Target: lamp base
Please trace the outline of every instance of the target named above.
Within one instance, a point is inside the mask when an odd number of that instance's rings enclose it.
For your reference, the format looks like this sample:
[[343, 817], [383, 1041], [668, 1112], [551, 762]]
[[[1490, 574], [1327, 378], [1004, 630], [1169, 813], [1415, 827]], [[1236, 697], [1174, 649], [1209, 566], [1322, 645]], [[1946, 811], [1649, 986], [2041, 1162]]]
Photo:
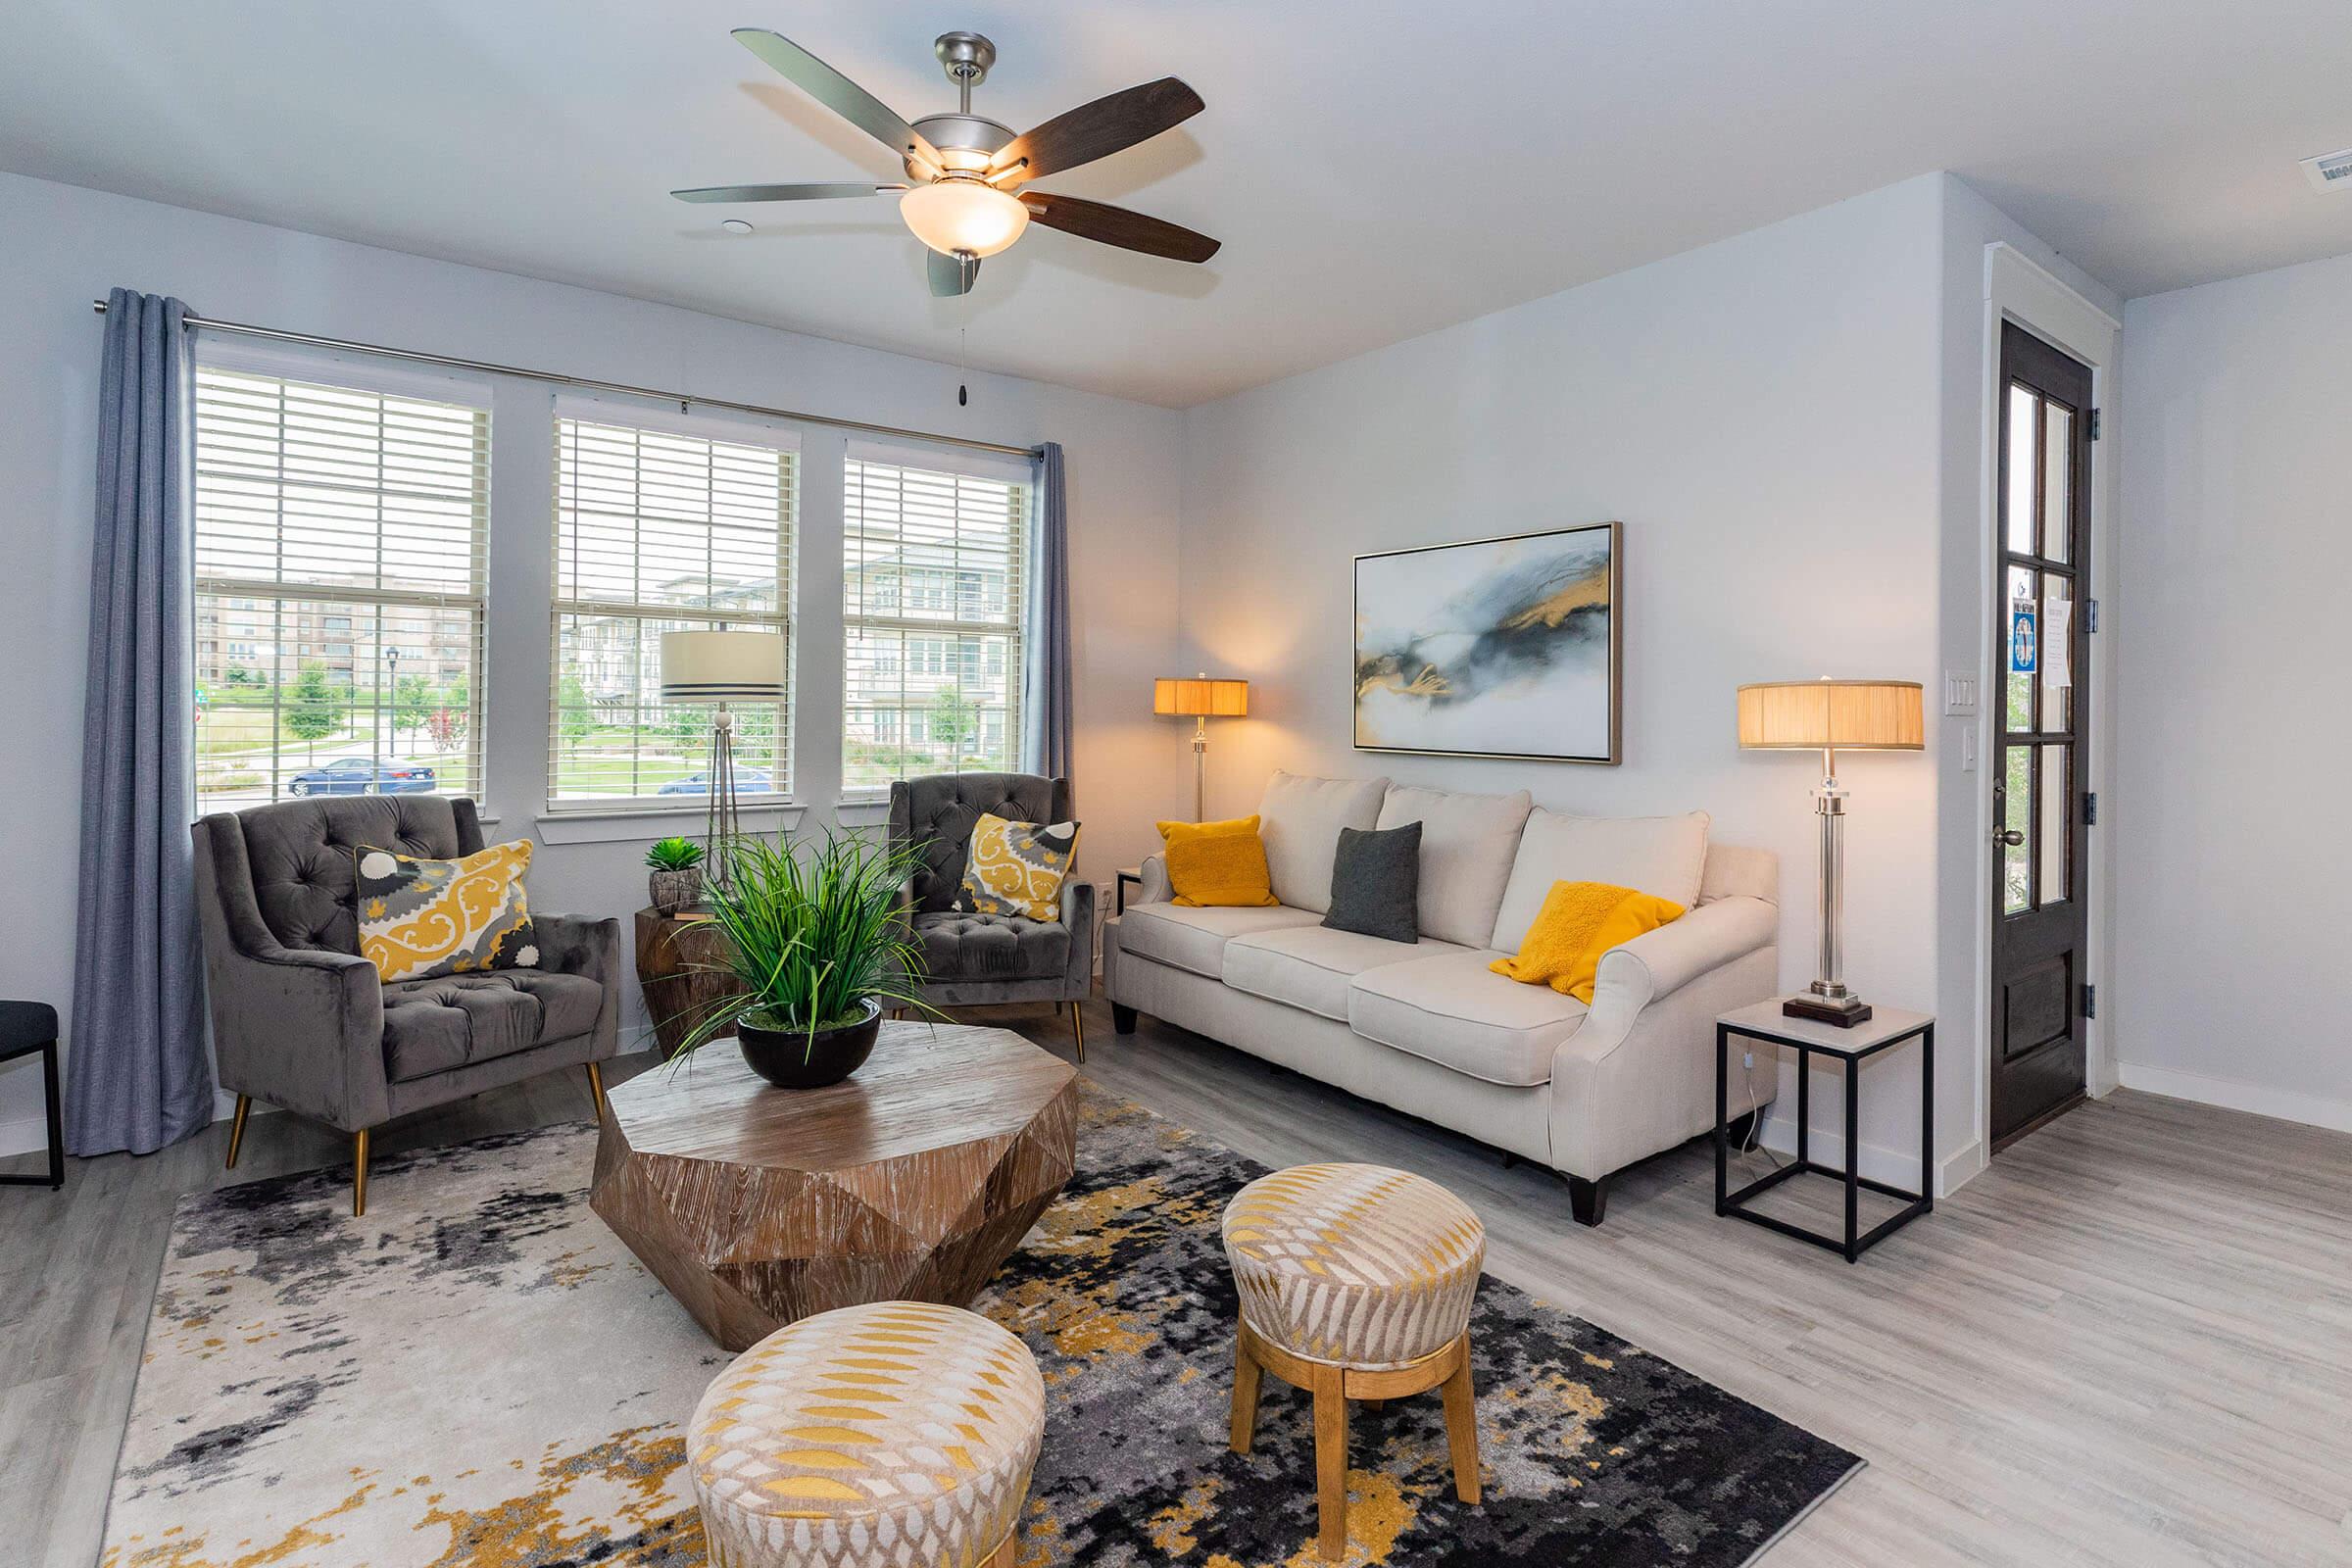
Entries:
[[1833, 1000], [1813, 995], [1792, 996], [1784, 1002], [1784, 1015], [1827, 1023], [1840, 1028], [1850, 1028], [1871, 1018], [1873, 1014], [1870, 1005], [1853, 997]]

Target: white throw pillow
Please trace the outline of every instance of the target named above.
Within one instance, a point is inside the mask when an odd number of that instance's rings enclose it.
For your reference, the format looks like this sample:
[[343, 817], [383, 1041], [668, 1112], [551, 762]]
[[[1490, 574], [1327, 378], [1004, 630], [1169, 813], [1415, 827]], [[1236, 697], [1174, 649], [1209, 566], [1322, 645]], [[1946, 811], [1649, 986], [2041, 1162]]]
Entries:
[[1339, 830], [1344, 827], [1374, 829], [1389, 783], [1384, 777], [1367, 780], [1325, 779], [1277, 771], [1268, 785], [1259, 808], [1260, 835], [1267, 856], [1271, 889], [1280, 904], [1320, 913], [1329, 911]]
[[1571, 816], [1538, 808], [1528, 818], [1492, 935], [1492, 948], [1507, 954], [1517, 953], [1552, 885], [1559, 881], [1604, 883], [1652, 894], [1689, 907], [1695, 906], [1704, 867], [1709, 817], [1704, 810], [1661, 817], [1618, 818]]
[[1473, 947], [1484, 946], [1492, 933], [1533, 801], [1527, 790], [1505, 795], [1467, 794], [1396, 785], [1388, 791], [1376, 823], [1381, 830], [1421, 822], [1418, 891], [1418, 924], [1423, 936]]

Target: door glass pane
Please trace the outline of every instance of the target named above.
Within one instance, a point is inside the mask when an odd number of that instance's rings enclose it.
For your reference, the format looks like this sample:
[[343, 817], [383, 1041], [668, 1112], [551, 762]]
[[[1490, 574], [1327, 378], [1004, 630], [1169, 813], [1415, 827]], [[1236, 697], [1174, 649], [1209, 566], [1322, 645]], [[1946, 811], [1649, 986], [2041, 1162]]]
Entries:
[[2046, 430], [2044, 443], [2042, 555], [2061, 564], [2070, 560], [2071, 534], [2071, 505], [2070, 507], [2073, 411], [2055, 403], [2045, 403]]
[[2010, 385], [2005, 459], [2007, 482], [2005, 537], [2009, 551], [2029, 555], [2034, 551], [2035, 500], [2038, 478], [2036, 463], [2039, 398], [2023, 386]]
[[2070, 897], [2069, 858], [2072, 747], [2060, 745], [2043, 748], [2039, 760], [2041, 809], [2036, 813], [2039, 872], [2037, 894], [2040, 906], [2063, 903]]
[[2019, 834], [2019, 842], [2002, 848], [2003, 866], [2004, 913], [2023, 913], [2033, 906], [2031, 844], [2031, 824], [2033, 794], [2033, 747], [2015, 746], [2006, 749], [2005, 760], [2002, 830]]
[[2072, 721], [2072, 579], [2057, 573], [2044, 573], [2038, 628], [2039, 727], [2045, 732], [2067, 731]]
[[2013, 732], [2032, 731], [2035, 726], [2034, 709], [2035, 673], [2039, 662], [2040, 637], [2040, 607], [2035, 598], [2035, 572], [2013, 565], [2007, 570], [2008, 643], [2004, 653], [2005, 686], [2005, 728]]

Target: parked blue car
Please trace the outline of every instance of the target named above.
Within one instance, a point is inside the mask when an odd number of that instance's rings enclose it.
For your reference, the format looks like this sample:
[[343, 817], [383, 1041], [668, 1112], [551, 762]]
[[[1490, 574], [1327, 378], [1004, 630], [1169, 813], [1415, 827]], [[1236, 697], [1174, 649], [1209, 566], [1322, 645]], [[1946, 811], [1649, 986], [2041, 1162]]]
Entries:
[[[772, 786], [769, 775], [756, 768], [738, 766], [732, 770], [733, 786], [738, 795], [769, 794]], [[656, 792], [661, 795], [709, 795], [710, 786], [709, 770], [704, 770], [661, 786]]]
[[373, 761], [364, 758], [349, 758], [297, 774], [289, 781], [288, 792], [294, 796], [429, 792], [436, 788], [436, 771], [430, 766]]

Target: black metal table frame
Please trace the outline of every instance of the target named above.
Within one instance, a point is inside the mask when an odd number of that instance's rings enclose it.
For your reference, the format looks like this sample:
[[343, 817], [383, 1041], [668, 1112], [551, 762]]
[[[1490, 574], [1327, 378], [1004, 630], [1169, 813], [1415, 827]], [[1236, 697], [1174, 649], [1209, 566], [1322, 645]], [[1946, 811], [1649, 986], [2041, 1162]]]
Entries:
[[58, 1042], [53, 1039], [0, 1052], [0, 1066], [37, 1053], [42, 1055], [45, 1098], [48, 1168], [45, 1173], [0, 1174], [0, 1185], [31, 1185], [62, 1189], [64, 1178], [64, 1152], [60, 1096]]
[[[1935, 1025], [1932, 1019], [1863, 1049], [1851, 1052], [1742, 1026], [1718, 1022], [1715, 1135], [1715, 1210], [1842, 1254], [1849, 1264], [1889, 1234], [1934, 1208], [1930, 1165], [1934, 1142]], [[1731, 1038], [1736, 1035], [1792, 1049], [1799, 1054], [1795, 1160], [1735, 1192], [1729, 1191], [1728, 1059]], [[1922, 1084], [1921, 1191], [1913, 1192], [1858, 1175], [1858, 1080], [1861, 1061], [1916, 1038], [1922, 1043]], [[1744, 1206], [1751, 1199], [1798, 1175], [1808, 1173], [1836, 1178], [1844, 1185], [1844, 1227], [1841, 1239]], [[1834, 1169], [1810, 1158], [1810, 1057], [1817, 1054], [1845, 1061], [1844, 1128], [1845, 1169]], [[1859, 1194], [1865, 1190], [1905, 1200], [1905, 1206], [1865, 1233], [1859, 1233]]]

